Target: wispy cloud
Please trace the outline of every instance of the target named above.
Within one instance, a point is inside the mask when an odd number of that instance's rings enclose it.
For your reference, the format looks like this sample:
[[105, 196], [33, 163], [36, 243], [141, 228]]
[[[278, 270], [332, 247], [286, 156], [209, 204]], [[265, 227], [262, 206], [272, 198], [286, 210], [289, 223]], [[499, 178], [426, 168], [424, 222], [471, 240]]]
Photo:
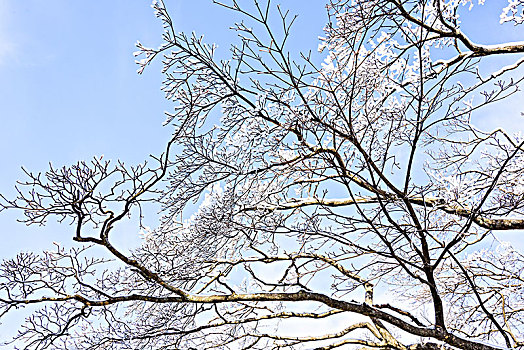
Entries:
[[0, 64], [5, 64], [9, 59], [13, 58], [16, 51], [16, 46], [12, 39], [12, 37], [9, 32], [9, 9], [7, 1], [0, 1]]

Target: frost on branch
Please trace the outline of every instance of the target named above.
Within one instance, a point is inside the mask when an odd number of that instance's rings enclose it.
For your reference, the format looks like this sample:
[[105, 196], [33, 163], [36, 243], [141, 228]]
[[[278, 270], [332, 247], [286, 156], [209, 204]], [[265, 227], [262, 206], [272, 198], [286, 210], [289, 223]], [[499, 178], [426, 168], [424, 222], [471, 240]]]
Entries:
[[[98, 159], [48, 171], [43, 175], [27, 173], [29, 180], [20, 184], [17, 199], [2, 198], [2, 209], [21, 209], [28, 223], [44, 224], [51, 215], [73, 225], [75, 243], [94, 245], [70, 252], [59, 247], [59, 253], [25, 254], [4, 262], [1, 269], [2, 310], [10, 313], [30, 303], [36, 308], [20, 331], [29, 347], [103, 349], [124, 348], [213, 349], [301, 349], [305, 348], [470, 349], [523, 348], [523, 254], [517, 250], [519, 230], [524, 229], [523, 138], [500, 125], [486, 129], [479, 120], [501, 120], [496, 113], [503, 109], [513, 129], [520, 125], [519, 112], [507, 107], [521, 93], [524, 46], [518, 42], [486, 46], [473, 42], [461, 28], [461, 20], [484, 1], [420, 1], [334, 0], [327, 3], [328, 20], [318, 53], [293, 53], [291, 43], [296, 17], [279, 5], [255, 1], [250, 5], [234, 1], [218, 4], [217, 11], [232, 10], [243, 19], [231, 28], [238, 35], [227, 60], [217, 46], [205, 43], [202, 36], [177, 33], [162, 0], [152, 5], [163, 26], [162, 44], [155, 49], [138, 44], [139, 73], [154, 60], [162, 60], [164, 79], [162, 90], [173, 105], [164, 125], [174, 130], [163, 154], [137, 166], [103, 163]], [[143, 243], [133, 249], [121, 249], [114, 236], [134, 233], [121, 223], [137, 217]], [[157, 204], [162, 218], [153, 229], [143, 227], [149, 204]], [[510, 1], [504, 16], [518, 23], [520, 3]], [[502, 230], [518, 237], [510, 243], [501, 243]], [[111, 264], [100, 258], [85, 259], [79, 256], [110, 256]]]
[[504, 7], [500, 16], [500, 23], [510, 22], [514, 22], [514, 25], [521, 25], [524, 21], [524, 1], [520, 0], [508, 0], [508, 6]]

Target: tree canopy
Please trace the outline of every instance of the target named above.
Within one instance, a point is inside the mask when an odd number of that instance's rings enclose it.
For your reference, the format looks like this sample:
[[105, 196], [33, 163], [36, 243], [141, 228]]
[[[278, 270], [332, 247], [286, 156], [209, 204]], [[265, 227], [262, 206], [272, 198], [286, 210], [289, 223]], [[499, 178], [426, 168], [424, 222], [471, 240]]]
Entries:
[[[0, 313], [30, 312], [15, 339], [31, 349], [223, 349], [379, 348], [394, 349], [491, 349], [524, 347], [524, 255], [498, 235], [512, 229], [518, 237], [524, 228], [524, 137], [501, 126], [487, 130], [474, 120], [515, 99], [523, 82], [524, 42], [475, 43], [460, 26], [483, 1], [459, 0], [330, 0], [326, 6], [329, 20], [318, 48], [325, 60], [320, 64], [312, 51], [294, 55], [287, 50], [296, 17], [270, 1], [216, 3], [243, 16], [231, 29], [239, 35], [228, 60], [216, 59], [215, 48], [200, 37], [177, 32], [162, 0], [153, 2], [154, 11], [164, 27], [161, 46], [152, 49], [137, 41], [139, 74], [154, 60], [161, 60], [165, 77], [162, 89], [175, 108], [167, 114], [166, 126], [174, 129], [164, 153], [134, 167], [97, 158], [40, 173], [26, 172], [27, 178], [19, 183], [17, 199], [2, 196], [1, 209], [21, 209], [26, 224], [44, 224], [51, 217], [72, 225], [74, 247], [36, 253], [22, 253], [0, 264]], [[162, 205], [161, 220], [154, 229], [143, 228], [142, 245], [128, 252], [112, 242], [112, 233], [131, 216], [141, 218], [150, 202]], [[510, 0], [503, 7], [499, 22], [518, 26], [524, 22], [524, 1]], [[509, 118], [518, 126], [522, 117], [517, 105]]]

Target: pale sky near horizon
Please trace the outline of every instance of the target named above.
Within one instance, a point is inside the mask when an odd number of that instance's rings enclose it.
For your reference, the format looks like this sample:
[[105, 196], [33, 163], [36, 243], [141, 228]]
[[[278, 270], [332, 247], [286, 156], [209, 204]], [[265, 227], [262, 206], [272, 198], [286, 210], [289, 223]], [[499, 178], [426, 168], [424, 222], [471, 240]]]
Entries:
[[[58, 0], [0, 0], [0, 153], [1, 157], [0, 192], [11, 198], [15, 194], [13, 187], [17, 179], [22, 178], [21, 165], [34, 172], [47, 170], [49, 162], [61, 166], [103, 155], [105, 159], [122, 159], [131, 164], [142, 162], [151, 154], [158, 154], [162, 152], [171, 132], [170, 127], [163, 127], [164, 111], [171, 108], [160, 90], [161, 78], [159, 61], [147, 69], [143, 75], [137, 75], [133, 54], [136, 40], [151, 46], [159, 45], [162, 26], [153, 14], [149, 0], [78, 1]], [[211, 4], [211, 0], [165, 0], [178, 30], [203, 34], [207, 43], [217, 42], [226, 51], [235, 34], [226, 29], [235, 22], [230, 12]], [[0, 259], [11, 257], [21, 250], [38, 252], [43, 249], [51, 249], [53, 240], [72, 241], [71, 227], [57, 224], [52, 218], [47, 227], [27, 227], [15, 221], [23, 213], [10, 211], [0, 213]], [[498, 26], [498, 15], [507, 2], [503, 0], [486, 0], [486, 5], [479, 17], [464, 23], [472, 39], [479, 43], [490, 44], [506, 41], [524, 40], [511, 24]], [[299, 0], [277, 1], [299, 13], [293, 49], [316, 50], [326, 17], [322, 2]], [[484, 121], [496, 125], [507, 115], [508, 120], [514, 120], [511, 114], [524, 110], [523, 103], [519, 106], [510, 105], [492, 112]]]

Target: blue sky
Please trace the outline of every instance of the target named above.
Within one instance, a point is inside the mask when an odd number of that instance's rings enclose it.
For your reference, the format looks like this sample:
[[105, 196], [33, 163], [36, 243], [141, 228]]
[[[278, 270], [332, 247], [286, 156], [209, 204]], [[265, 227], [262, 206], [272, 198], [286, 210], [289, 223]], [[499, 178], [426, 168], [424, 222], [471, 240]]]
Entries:
[[[161, 25], [153, 15], [149, 0], [82, 1], [52, 0], [48, 1], [32, 0], [20, 1], [0, 0], [0, 103], [2, 173], [0, 171], [0, 193], [13, 194], [12, 185], [22, 176], [21, 165], [33, 171], [46, 170], [49, 161], [56, 165], [68, 164], [102, 154], [108, 159], [122, 159], [130, 163], [142, 162], [149, 155], [161, 152], [170, 133], [169, 128], [162, 127], [163, 111], [171, 109], [159, 88], [162, 78], [159, 65], [153, 65], [141, 76], [137, 75], [133, 55], [135, 41], [139, 40], [147, 45], [156, 45], [160, 42]], [[227, 29], [234, 21], [232, 12], [211, 4], [211, 0], [166, 0], [178, 30], [205, 34], [206, 42], [218, 42], [223, 54], [236, 36]], [[503, 38], [510, 41], [522, 39], [511, 25], [498, 26], [498, 14], [505, 1], [488, 0], [480, 13], [464, 23], [467, 32], [474, 40], [487, 44], [499, 42]], [[283, 3], [299, 14], [291, 49], [316, 49], [326, 17], [322, 2], [307, 6], [299, 0], [288, 0]], [[27, 239], [25, 226], [12, 224], [16, 213], [1, 213], [0, 224], [3, 232], [2, 237], [10, 236], [9, 241], [0, 250], [0, 256], [12, 252], [11, 245], [20, 238], [24, 244]]]
[[[159, 61], [147, 68], [143, 75], [136, 74], [137, 68], [133, 54], [137, 39], [147, 46], [157, 46], [161, 41], [162, 25], [154, 16], [150, 0], [77, 1], [63, 0], [0, 0], [0, 154], [1, 158], [0, 193], [12, 198], [15, 194], [14, 187], [17, 180], [23, 178], [22, 166], [31, 171], [46, 171], [50, 161], [55, 166], [63, 166], [104, 154], [104, 159], [120, 159], [131, 165], [142, 162], [151, 154], [161, 154], [171, 134], [170, 128], [162, 126], [165, 111], [171, 108], [160, 90], [162, 78]], [[231, 42], [237, 36], [227, 29], [235, 23], [231, 11], [212, 5], [210, 0], [165, 0], [178, 31], [204, 33], [206, 43], [218, 42], [220, 54], [226, 54]], [[12, 257], [21, 251], [40, 251], [54, 248], [53, 241], [69, 246], [72, 242], [72, 227], [57, 223], [52, 217], [45, 227], [32, 226], [28, 227], [15, 221], [22, 216], [22, 212], [9, 211], [0, 213], [0, 259]], [[292, 47], [316, 50], [318, 37], [327, 18], [321, 2], [314, 6], [303, 6], [300, 0], [286, 0], [287, 7], [301, 7], [301, 16], [296, 24], [297, 34]], [[120, 226], [117, 244], [121, 247], [137, 241], [138, 228], [135, 221]], [[0, 325], [0, 342], [15, 331], [14, 325], [25, 315], [13, 314]], [[145, 223], [155, 226], [154, 220]]]
[[[0, 53], [0, 91], [3, 102], [0, 108], [0, 116], [2, 124], [0, 143], [3, 164], [0, 179], [2, 193], [13, 194], [12, 186], [21, 175], [21, 165], [33, 171], [46, 170], [50, 161], [57, 166], [103, 154], [109, 159], [121, 158], [132, 163], [142, 161], [148, 154], [160, 151], [170, 131], [161, 127], [162, 112], [166, 107], [159, 89], [161, 77], [157, 74], [137, 75], [132, 54], [136, 39], [157, 42], [160, 28], [146, 1], [116, 1], [110, 6], [100, 1], [52, 1], [2, 2], [0, 36], [8, 49]], [[51, 220], [49, 228], [27, 228], [13, 221], [20, 213], [9, 212], [0, 214], [1, 233], [4, 243], [0, 251], [1, 256], [10, 255], [21, 249], [49, 248], [53, 240], [68, 240], [67, 227], [57, 225]]]
[[[153, 14], [149, 0], [117, 0], [109, 1], [28, 0], [22, 1], [0, 0], [0, 123], [0, 152], [2, 164], [0, 175], [0, 193], [13, 197], [15, 181], [23, 176], [21, 165], [32, 171], [45, 171], [51, 161], [57, 167], [103, 154], [106, 159], [121, 159], [130, 164], [142, 162], [151, 154], [161, 154], [170, 134], [170, 128], [161, 126], [164, 119], [163, 111], [171, 109], [159, 88], [162, 80], [159, 62], [147, 69], [143, 75], [137, 75], [133, 55], [135, 42], [139, 40], [146, 45], [156, 46], [160, 41], [162, 27]], [[220, 54], [226, 54], [230, 43], [235, 40], [235, 34], [227, 29], [236, 21], [231, 11], [211, 4], [211, 0], [166, 0], [177, 30], [205, 35], [205, 42], [218, 42]], [[0, 257], [11, 256], [21, 250], [37, 250], [51, 248], [53, 240], [67, 241], [71, 239], [70, 228], [50, 221], [47, 227], [26, 227], [15, 222], [21, 213], [5, 212], [0, 214], [0, 233], [3, 243], [0, 247]], [[484, 44], [520, 40], [519, 32], [510, 24], [499, 26], [498, 15], [506, 0], [487, 0], [485, 6], [475, 8], [471, 16], [463, 20], [463, 29], [475, 41]], [[322, 1], [306, 3], [298, 0], [285, 0], [283, 4], [300, 15], [294, 29], [295, 34], [290, 47], [292, 51], [316, 49], [326, 17]], [[516, 104], [505, 104], [505, 109], [480, 117], [481, 123], [497, 125], [512, 120]]]
[[[160, 41], [161, 25], [153, 15], [149, 0], [76, 1], [64, 0], [0, 0], [0, 153], [1, 157], [0, 192], [10, 197], [14, 196], [13, 184], [22, 177], [21, 165], [32, 171], [46, 171], [49, 161], [58, 166], [69, 164], [103, 154], [105, 159], [121, 159], [130, 164], [142, 162], [151, 154], [158, 154], [162, 152], [171, 130], [161, 125], [164, 120], [163, 111], [171, 109], [160, 90], [161, 78], [159, 62], [152, 66], [141, 76], [137, 75], [133, 55], [135, 41], [139, 40], [146, 45], [156, 46]], [[207, 42], [218, 42], [224, 53], [236, 35], [226, 29], [235, 22], [230, 11], [212, 5], [210, 0], [165, 0], [179, 31], [203, 33]], [[51, 219], [47, 227], [27, 227], [14, 221], [21, 213], [4, 211], [0, 216], [0, 258], [12, 256], [21, 250], [36, 251], [53, 248], [52, 241], [71, 242], [71, 227], [57, 224]], [[501, 0], [487, 0], [484, 10], [464, 23], [465, 30], [475, 41], [486, 44], [523, 39], [511, 24], [498, 26], [498, 14], [506, 2]], [[300, 13], [291, 50], [316, 50], [326, 17], [322, 1], [284, 0], [280, 2]], [[499, 115], [484, 116], [486, 122], [499, 123]], [[508, 114], [515, 112], [515, 106], [508, 104]]]
[[[161, 25], [154, 15], [148, 0], [80, 1], [56, 0], [45, 1], [35, 0], [21, 1], [0, 0], [0, 112], [0, 152], [2, 159], [2, 170], [0, 174], [0, 193], [14, 196], [13, 184], [23, 176], [21, 166], [36, 172], [46, 170], [50, 161], [57, 167], [103, 154], [105, 159], [121, 159], [130, 164], [142, 162], [151, 154], [162, 153], [171, 131], [168, 127], [163, 127], [164, 111], [171, 109], [160, 90], [161, 78], [159, 62], [148, 68], [143, 75], [137, 75], [133, 54], [137, 39], [146, 45], [155, 46], [160, 43]], [[221, 53], [226, 54], [230, 43], [236, 36], [227, 29], [235, 22], [230, 11], [211, 4], [210, 0], [167, 0], [166, 4], [179, 31], [203, 33], [207, 42], [218, 42]], [[5, 212], [0, 214], [0, 236], [4, 242], [0, 247], [0, 257], [10, 256], [21, 250], [38, 250], [52, 247], [52, 240], [70, 240], [69, 228], [50, 220], [47, 227], [27, 227], [14, 221], [21, 213]], [[301, 6], [301, 15], [297, 23], [297, 35], [293, 43], [294, 48], [315, 50], [326, 16], [321, 2], [314, 6]], [[287, 1], [286, 5], [296, 9], [302, 2], [295, 0]]]

